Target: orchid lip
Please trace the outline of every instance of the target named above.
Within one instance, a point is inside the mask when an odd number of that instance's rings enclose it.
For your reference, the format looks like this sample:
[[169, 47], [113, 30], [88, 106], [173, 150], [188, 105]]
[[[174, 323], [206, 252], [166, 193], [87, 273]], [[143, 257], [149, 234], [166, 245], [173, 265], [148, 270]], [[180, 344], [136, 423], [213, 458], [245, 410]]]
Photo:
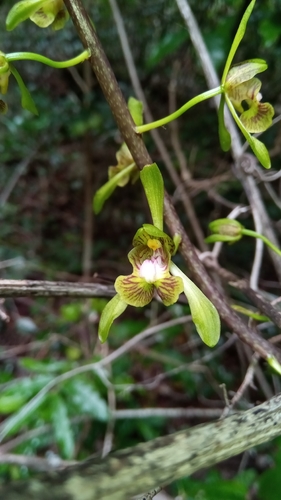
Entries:
[[139, 271], [139, 277], [144, 278], [147, 283], [154, 283], [158, 280], [160, 280], [164, 278], [167, 270], [167, 266], [162, 260], [160, 256], [156, 256], [158, 257], [153, 257], [150, 259], [146, 259], [141, 265]]

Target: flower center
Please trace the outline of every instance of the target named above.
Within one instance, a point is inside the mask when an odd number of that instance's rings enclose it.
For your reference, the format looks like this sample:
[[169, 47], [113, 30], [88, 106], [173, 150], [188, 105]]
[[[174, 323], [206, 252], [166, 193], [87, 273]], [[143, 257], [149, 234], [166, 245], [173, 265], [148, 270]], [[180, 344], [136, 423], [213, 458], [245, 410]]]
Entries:
[[165, 277], [167, 272], [167, 264], [163, 261], [162, 257], [159, 252], [155, 251], [150, 259], [146, 259], [140, 266], [139, 275], [142, 279], [143, 277], [147, 283], [153, 283]]

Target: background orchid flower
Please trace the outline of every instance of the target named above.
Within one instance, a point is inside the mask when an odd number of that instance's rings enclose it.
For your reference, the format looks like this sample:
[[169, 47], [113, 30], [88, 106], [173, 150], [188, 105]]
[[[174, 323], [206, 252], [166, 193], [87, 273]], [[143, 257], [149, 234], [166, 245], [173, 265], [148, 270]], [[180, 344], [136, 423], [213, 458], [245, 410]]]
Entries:
[[99, 326], [99, 338], [103, 343], [106, 339], [113, 321], [130, 305], [137, 307], [142, 307], [150, 303], [156, 293], [166, 306], [174, 304], [178, 299], [180, 293], [184, 292], [189, 302], [192, 317], [198, 332], [204, 342], [210, 346], [214, 346], [218, 341], [220, 334], [220, 322], [218, 314], [215, 308], [211, 303], [190, 279], [170, 261], [175, 249], [173, 240], [165, 233], [153, 225], [145, 224], [138, 230], [133, 240], [133, 249], [128, 253], [128, 258], [133, 267], [133, 272], [127, 276], [119, 276], [115, 282], [116, 295], [108, 303], [102, 313]]
[[6, 28], [8, 31], [12, 30], [20, 23], [24, 21], [28, 18], [40, 27], [43, 28], [50, 26], [55, 30], [62, 29], [69, 17], [68, 12], [64, 4], [63, 0], [24, 0], [15, 4], [9, 12], [6, 21]]
[[[234, 107], [240, 114], [240, 120], [243, 126], [251, 133], [257, 133], [262, 132], [268, 128], [272, 123], [272, 118], [274, 114], [274, 110], [270, 103], [261, 103], [262, 96], [260, 92], [261, 85], [261, 81], [253, 77], [258, 73], [262, 72], [267, 69], [267, 65], [265, 61], [260, 59], [254, 59], [245, 61], [233, 66], [227, 75], [224, 87], [226, 96], [226, 101], [229, 105], [228, 98]], [[248, 106], [245, 110], [244, 102]]]
[[[255, 4], [256, 0], [252, 0], [246, 10], [243, 16], [230, 49], [224, 69], [221, 82], [222, 94], [218, 113], [219, 125], [219, 134], [221, 146], [224, 151], [229, 151], [231, 144], [231, 138], [224, 122], [224, 105], [226, 103], [236, 123], [258, 159], [265, 168], [270, 168], [271, 164], [268, 151], [264, 144], [256, 138], [250, 133], [263, 132], [271, 125], [274, 112], [273, 107], [268, 103], [261, 103], [261, 96], [260, 92], [261, 82], [254, 76], [268, 69], [265, 61], [260, 59], [251, 59], [238, 64], [231, 67], [234, 56], [245, 33], [247, 24]], [[244, 101], [249, 108], [245, 110]], [[237, 115], [236, 111], [241, 115]]]
[[[108, 181], [96, 191], [93, 200], [93, 209], [96, 215], [101, 211], [106, 200], [110, 197], [117, 187], [123, 187], [130, 181], [135, 184], [139, 177], [139, 173], [134, 160], [125, 142], [116, 153], [117, 165], [108, 167]], [[128, 101], [128, 107], [135, 124], [143, 124], [143, 106], [141, 102], [133, 97], [130, 97]]]

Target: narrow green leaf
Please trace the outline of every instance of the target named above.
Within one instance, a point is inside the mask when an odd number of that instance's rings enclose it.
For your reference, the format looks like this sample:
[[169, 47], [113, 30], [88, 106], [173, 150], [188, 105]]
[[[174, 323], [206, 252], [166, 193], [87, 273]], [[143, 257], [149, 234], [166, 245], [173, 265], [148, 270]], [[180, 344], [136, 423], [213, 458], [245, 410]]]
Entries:
[[136, 125], [139, 126], [143, 124], [143, 106], [142, 102], [138, 100], [133, 97], [130, 97], [128, 101], [128, 107], [131, 115]]
[[31, 96], [20, 75], [12, 63], [9, 63], [11, 73], [12, 73], [16, 80], [18, 84], [21, 94], [21, 104], [24, 109], [26, 109], [32, 113], [36, 115], [38, 115], [39, 114], [35, 104]]
[[171, 274], [182, 278], [184, 286], [184, 292], [188, 300], [193, 321], [196, 327], [198, 333], [204, 343], [211, 347], [216, 345], [220, 336], [220, 319], [217, 310], [207, 297], [202, 292], [173, 262], [170, 263], [170, 270]]
[[9, 31], [13, 30], [17, 25], [27, 19], [44, 4], [47, 0], [22, 0], [24, 1], [17, 2], [12, 8], [9, 12], [6, 19], [6, 29]]
[[221, 96], [218, 112], [219, 135], [220, 144], [223, 151], [229, 151], [229, 150], [231, 146], [231, 136], [225, 125], [224, 117], [224, 113], [225, 97], [223, 93]]
[[242, 18], [230, 49], [224, 69], [222, 79], [221, 81], [223, 85], [224, 84], [231, 65], [236, 52], [240, 43], [244, 36], [246, 29], [247, 24], [251, 14], [255, 5], [256, 0], [252, 0], [245, 11], [245, 12]]
[[95, 193], [93, 201], [93, 209], [95, 214], [97, 214], [101, 211], [105, 201], [109, 198], [116, 188], [121, 179], [129, 174], [135, 167], [135, 163], [132, 164], [125, 168], [113, 177], [107, 182]]
[[162, 231], [163, 229], [163, 221], [164, 199], [164, 184], [162, 175], [156, 163], [145, 166], [140, 173], [141, 182], [142, 182], [150, 210], [154, 226], [155, 226]]
[[55, 435], [55, 437], [61, 456], [65, 459], [69, 459], [73, 457], [75, 446], [74, 438], [69, 419], [66, 405], [62, 397], [57, 394], [49, 394], [48, 399], [48, 406], [51, 411], [51, 419]]
[[114, 320], [118, 317], [124, 312], [127, 307], [127, 303], [122, 300], [120, 296], [117, 293], [107, 304], [104, 309], [101, 315], [98, 332], [99, 338], [102, 343], [106, 341], [111, 326]]

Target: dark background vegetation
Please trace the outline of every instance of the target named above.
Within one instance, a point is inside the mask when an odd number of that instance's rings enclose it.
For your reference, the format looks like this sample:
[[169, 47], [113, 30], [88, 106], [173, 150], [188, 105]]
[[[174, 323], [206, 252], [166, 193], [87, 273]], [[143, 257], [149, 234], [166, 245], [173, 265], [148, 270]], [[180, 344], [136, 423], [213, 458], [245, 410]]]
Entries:
[[[12, 77], [6, 100], [10, 109], [0, 120], [0, 268], [1, 278], [81, 281], [95, 279], [103, 283], [113, 283], [117, 275], [130, 272], [127, 256], [134, 233], [141, 224], [150, 219], [139, 183], [117, 189], [98, 216], [92, 215], [92, 194], [107, 180], [107, 166], [116, 164], [115, 154], [121, 143], [121, 138], [95, 78], [86, 63], [71, 70], [58, 70], [29, 61], [16, 63], [41, 113], [36, 118], [20, 107], [20, 95]], [[205, 421], [204, 416], [200, 419], [154, 417], [118, 420], [110, 430], [107, 409], [170, 408], [223, 408], [225, 404], [221, 383], [232, 396], [242, 382], [249, 363], [249, 353], [238, 343], [206, 362], [199, 360], [211, 351], [200, 342], [191, 322], [159, 333], [128, 354], [118, 359], [104, 375], [114, 385], [108, 389], [102, 377], [91, 373], [71, 379], [50, 392], [44, 403], [11, 433], [10, 439], [34, 430], [22, 443], [8, 450], [19, 455], [59, 456], [65, 459], [83, 459], [95, 452], [103, 452], [105, 434], [114, 449], [125, 447]], [[81, 364], [99, 359], [148, 326], [189, 313], [188, 305], [180, 303], [166, 309], [155, 301], [143, 310], [130, 308], [112, 328], [107, 346], [100, 346], [97, 337], [97, 324], [105, 299], [82, 300], [17, 298], [5, 300], [1, 305], [11, 321], [1, 321], [0, 380], [0, 413], [2, 420], [17, 411], [51, 379]], [[173, 0], [125, 0], [120, 5], [141, 83], [155, 119], [169, 114], [169, 87], [172, 77], [177, 77], [177, 107], [207, 88], [203, 73], [190, 42], [188, 32]], [[222, 153], [218, 142], [216, 110], [208, 100], [178, 119], [179, 137], [191, 177], [186, 187], [205, 235], [210, 221], [227, 215], [236, 204], [247, 204], [246, 195], [233, 174], [231, 155]], [[216, 468], [171, 486], [168, 494], [188, 499], [276, 499], [279, 494], [277, 482], [281, 457], [280, 440], [225, 462]], [[261, 75], [263, 97], [274, 105], [277, 116], [280, 112], [281, 48], [281, 0], [258, 1], [236, 60], [258, 57], [266, 59], [270, 68]], [[41, 30], [28, 21], [9, 34], [5, 31], [4, 20], [12, 2], [3, 1], [0, 8], [0, 48], [3, 52], [34, 51], [61, 60], [73, 57], [83, 49], [70, 21], [63, 31]], [[247, 2], [238, 0], [190, 1], [219, 74]], [[105, 0], [85, 1], [126, 99], [133, 93], [110, 8]], [[254, 240], [246, 239], [233, 246], [224, 246], [220, 259], [221, 264], [241, 276], [249, 277], [254, 252]], [[261, 363], [254, 386], [249, 388], [239, 406], [241, 410], [280, 391], [280, 380]], [[175, 206], [192, 240], [196, 242], [174, 186], [148, 133], [146, 139], [152, 158], [161, 168], [168, 191], [174, 196]], [[272, 299], [280, 295], [280, 287], [270, 260], [265, 251], [260, 283]], [[281, 129], [278, 123], [262, 136], [270, 151], [274, 170], [280, 169]], [[278, 236], [281, 229], [279, 207], [261, 183], [260, 188]], [[24, 465], [0, 465], [0, 477], [14, 479], [31, 474]], [[178, 161], [170, 140], [170, 126], [160, 131], [179, 173]], [[198, 359], [198, 370], [182, 370], [173, 375], [171, 370]], [[271, 186], [280, 201], [280, 183], [277, 179]], [[240, 219], [245, 226], [253, 228], [249, 213]], [[279, 332], [272, 327], [265, 329], [265, 335], [269, 337]], [[160, 374], [165, 376], [152, 386], [146, 384]], [[6, 190], [12, 178], [15, 184], [8, 197]], [[23, 346], [20, 354], [10, 350], [12, 346]], [[245, 298], [236, 294], [233, 298], [245, 305]], [[223, 330], [223, 340], [232, 333]]]

